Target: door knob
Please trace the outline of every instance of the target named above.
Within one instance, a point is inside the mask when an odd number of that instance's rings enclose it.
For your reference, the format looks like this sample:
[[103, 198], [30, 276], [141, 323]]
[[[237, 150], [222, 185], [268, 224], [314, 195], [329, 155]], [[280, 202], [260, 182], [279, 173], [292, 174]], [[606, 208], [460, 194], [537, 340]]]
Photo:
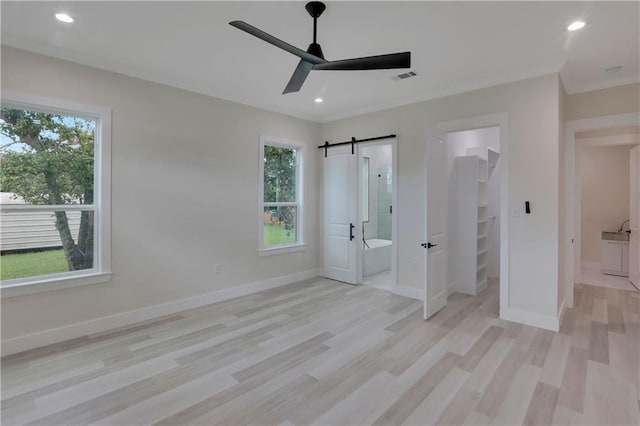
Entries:
[[427, 243], [422, 243], [421, 246], [428, 249], [429, 248], [436, 247], [437, 245], [438, 244], [433, 244], [429, 242]]

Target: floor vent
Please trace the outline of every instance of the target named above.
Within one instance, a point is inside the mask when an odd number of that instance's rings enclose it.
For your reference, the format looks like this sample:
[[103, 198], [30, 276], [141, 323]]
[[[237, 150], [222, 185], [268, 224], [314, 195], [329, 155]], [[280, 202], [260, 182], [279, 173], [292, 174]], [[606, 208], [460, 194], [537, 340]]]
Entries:
[[395, 80], [403, 80], [408, 78], [415, 77], [417, 74], [415, 72], [411, 71], [409, 72], [400, 74], [392, 77]]

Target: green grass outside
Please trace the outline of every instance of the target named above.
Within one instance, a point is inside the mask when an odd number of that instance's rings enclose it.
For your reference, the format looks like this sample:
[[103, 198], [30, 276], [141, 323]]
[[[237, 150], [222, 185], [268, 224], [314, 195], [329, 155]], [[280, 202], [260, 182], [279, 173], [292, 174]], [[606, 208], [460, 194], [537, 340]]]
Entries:
[[272, 224], [264, 224], [264, 246], [267, 247], [276, 245], [291, 244], [296, 242], [296, 234], [294, 230], [286, 231], [283, 226]]
[[68, 266], [62, 249], [50, 250], [37, 252], [14, 254], [8, 254], [0, 256], [0, 279], [4, 280], [36, 276], [64, 272], [68, 272]]
[[[14, 254], [9, 254], [0, 256], [0, 279], [4, 280], [36, 276], [64, 272], [68, 272], [68, 266], [62, 249], [37, 252]], [[283, 226], [273, 224], [264, 224], [264, 243], [266, 247], [278, 245], [290, 244], [295, 243], [296, 239], [295, 230], [286, 231]]]

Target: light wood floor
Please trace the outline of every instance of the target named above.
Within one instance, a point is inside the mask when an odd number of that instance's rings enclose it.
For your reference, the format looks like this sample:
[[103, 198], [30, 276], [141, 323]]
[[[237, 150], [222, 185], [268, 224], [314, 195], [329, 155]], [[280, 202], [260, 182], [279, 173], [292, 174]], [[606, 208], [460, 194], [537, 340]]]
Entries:
[[640, 424], [638, 395], [640, 294], [581, 285], [576, 288], [576, 308], [568, 311], [560, 334], [498, 320], [498, 285], [494, 283], [478, 298], [453, 294], [446, 309], [424, 323], [420, 303], [369, 287], [354, 287], [322, 279], [317, 279], [231, 300], [125, 329], [88, 337], [2, 359], [2, 424], [101, 424], [122, 425], [145, 424], [265, 424], [379, 425], [540, 424]]

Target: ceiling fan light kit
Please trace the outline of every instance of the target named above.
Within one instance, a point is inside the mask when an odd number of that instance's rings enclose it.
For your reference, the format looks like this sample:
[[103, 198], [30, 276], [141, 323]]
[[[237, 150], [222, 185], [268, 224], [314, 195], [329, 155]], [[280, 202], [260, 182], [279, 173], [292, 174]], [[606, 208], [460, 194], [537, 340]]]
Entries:
[[283, 94], [299, 91], [311, 70], [335, 70], [333, 71], [392, 69], [401, 68], [409, 68], [411, 64], [411, 52], [404, 52], [331, 61], [325, 59], [320, 45], [317, 41], [317, 20], [322, 14], [326, 8], [324, 3], [316, 1], [306, 3], [305, 8], [314, 21], [313, 41], [305, 51], [279, 39], [243, 21], [233, 21], [228, 24], [286, 51], [300, 58], [298, 65], [284, 90]]

